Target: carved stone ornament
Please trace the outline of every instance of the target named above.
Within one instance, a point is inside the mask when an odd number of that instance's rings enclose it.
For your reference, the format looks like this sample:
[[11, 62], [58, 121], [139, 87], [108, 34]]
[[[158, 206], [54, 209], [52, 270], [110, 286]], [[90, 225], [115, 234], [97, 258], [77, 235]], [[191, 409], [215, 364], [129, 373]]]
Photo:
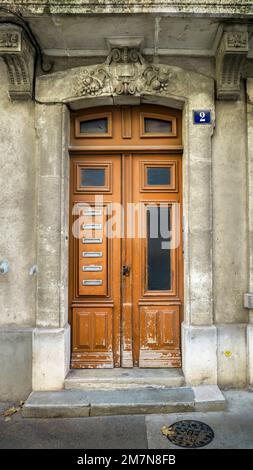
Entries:
[[2, 56], [7, 67], [9, 82], [9, 95], [11, 99], [25, 100], [32, 98], [33, 87], [34, 65], [34, 49], [21, 27], [10, 24], [0, 24], [0, 56]]
[[144, 64], [145, 60], [138, 49], [134, 48], [126, 47], [127, 46], [120, 48], [112, 48], [110, 52], [106, 61], [107, 64], [116, 63], [126, 63], [124, 64], [133, 63], [137, 63]]
[[235, 100], [239, 98], [240, 94], [240, 85], [241, 73], [248, 51], [248, 33], [245, 31], [233, 32], [224, 32], [217, 52], [216, 61], [217, 96], [218, 99], [222, 99]]
[[14, 32], [4, 31], [1, 28], [0, 33], [0, 48], [1, 52], [7, 51], [5, 52], [14, 51], [20, 51], [21, 41], [21, 34], [18, 30], [18, 32]]
[[85, 69], [80, 78], [80, 91], [81, 95], [89, 95], [94, 96], [99, 95], [102, 91], [105, 85], [106, 80], [109, 79], [109, 74], [106, 70], [101, 67], [102, 68], [99, 68], [95, 71], [90, 71], [87, 69]]
[[145, 85], [150, 91], [161, 92], [166, 91], [169, 81], [169, 80], [173, 78], [173, 74], [166, 69], [165, 67], [161, 68], [153, 66], [149, 66], [144, 69], [143, 76], [145, 81]]
[[165, 92], [172, 77], [172, 73], [167, 66], [161, 67], [148, 64], [143, 57], [138, 49], [126, 47], [118, 48], [112, 48], [104, 64], [97, 66], [93, 69], [89, 68], [85, 69], [78, 81], [78, 90], [81, 95], [88, 96], [99, 96], [102, 92], [112, 95], [139, 95], [144, 92], [150, 92], [161, 93]]

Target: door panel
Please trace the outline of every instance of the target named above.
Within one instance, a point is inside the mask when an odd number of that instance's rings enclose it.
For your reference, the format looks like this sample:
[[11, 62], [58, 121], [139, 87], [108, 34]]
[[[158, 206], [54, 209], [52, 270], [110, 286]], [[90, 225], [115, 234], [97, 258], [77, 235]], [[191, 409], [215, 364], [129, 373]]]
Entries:
[[177, 306], [169, 307], [171, 306], [147, 306], [145, 307], [140, 307], [140, 316], [141, 320], [140, 331], [140, 348], [139, 367], [171, 367], [180, 365], [179, 336], [179, 307]]
[[182, 223], [181, 115], [179, 111], [153, 106], [142, 105], [138, 106], [108, 107], [74, 113], [71, 126], [70, 221], [70, 280], [69, 299], [72, 330], [72, 347], [71, 366], [75, 368], [129, 367], [181, 367], [180, 328], [183, 298]]
[[[72, 328], [72, 355], [71, 364], [73, 368], [94, 367], [114, 367], [120, 364], [120, 287], [121, 265], [121, 238], [108, 238], [108, 231], [111, 225], [110, 221], [113, 216], [112, 205], [121, 202], [121, 189], [118, 183], [121, 179], [121, 157], [117, 155], [111, 157], [103, 155], [82, 155], [71, 159], [71, 189], [70, 240], [70, 276], [72, 280], [70, 284], [70, 308]], [[101, 177], [101, 169], [105, 172]], [[83, 176], [83, 171], [88, 173]]]
[[80, 227], [79, 252], [79, 295], [88, 296], [107, 296], [108, 292], [108, 240], [104, 232], [104, 228], [106, 223], [106, 206], [96, 209], [96, 215], [89, 215], [94, 213], [95, 209], [91, 212], [95, 205], [90, 205], [89, 211], [84, 211], [87, 215], [81, 218]]
[[[181, 233], [181, 157], [171, 155], [147, 154], [143, 155], [133, 154], [133, 172], [134, 176], [133, 195], [133, 202], [140, 206], [139, 212], [143, 215], [138, 217], [142, 228], [142, 238], [134, 237], [133, 242], [133, 255], [132, 264], [134, 289], [133, 290], [134, 345], [133, 355], [134, 359], [134, 364], [143, 367], [180, 367], [181, 359], [179, 343], [179, 308], [182, 296], [182, 264]], [[157, 173], [152, 175], [151, 182], [144, 175], [145, 168], [159, 168]], [[169, 179], [168, 173], [172, 167], [175, 174], [173, 178]], [[174, 190], [168, 191], [168, 187], [172, 181]], [[165, 176], [160, 172], [160, 168], [168, 172]], [[155, 181], [156, 191], [152, 188]], [[156, 166], [158, 160], [160, 166]]]
[[78, 368], [89, 367], [113, 367], [113, 349], [112, 326], [112, 309], [104, 307], [82, 307], [82, 308], [73, 308], [73, 342], [72, 346], [73, 350], [72, 359], [72, 367]]

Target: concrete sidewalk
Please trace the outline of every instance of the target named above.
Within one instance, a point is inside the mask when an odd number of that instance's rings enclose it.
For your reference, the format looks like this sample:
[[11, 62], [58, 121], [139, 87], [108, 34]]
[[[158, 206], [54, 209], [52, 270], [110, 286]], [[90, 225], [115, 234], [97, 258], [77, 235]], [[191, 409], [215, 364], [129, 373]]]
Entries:
[[[171, 449], [176, 447], [171, 445], [168, 439], [161, 434], [161, 427], [182, 419], [193, 419], [202, 421], [210, 425], [214, 429], [215, 439], [205, 448], [244, 449], [253, 449], [253, 393], [249, 391], [228, 391], [224, 393], [228, 402], [227, 411], [183, 413], [173, 413], [160, 415], [116, 416], [89, 417], [77, 418], [36, 419], [22, 418], [21, 413], [14, 414], [10, 421], [5, 422], [3, 416], [0, 417], [0, 449], [29, 448], [50, 448], [113, 449]], [[10, 404], [2, 404], [0, 412], [7, 408]]]

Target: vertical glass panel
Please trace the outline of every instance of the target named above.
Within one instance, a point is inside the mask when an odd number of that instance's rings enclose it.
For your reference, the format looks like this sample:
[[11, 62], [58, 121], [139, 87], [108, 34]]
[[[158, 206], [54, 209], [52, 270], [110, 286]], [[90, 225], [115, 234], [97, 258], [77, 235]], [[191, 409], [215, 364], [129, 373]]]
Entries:
[[81, 171], [81, 179], [80, 177], [81, 182], [81, 186], [85, 187], [96, 186], [104, 186], [105, 184], [105, 169], [103, 168], [82, 168]]
[[172, 131], [172, 122], [170, 121], [160, 119], [145, 117], [144, 120], [144, 129], [145, 133], [158, 134], [156, 133], [163, 134], [170, 134]]
[[168, 167], [148, 167], [147, 170], [147, 184], [150, 185], [169, 185], [171, 181], [170, 174], [170, 168]]
[[159, 290], [171, 290], [171, 258], [170, 249], [168, 248], [170, 225], [170, 208], [166, 207], [155, 207], [149, 206], [147, 212], [147, 276], [148, 280], [147, 284], [148, 290], [154, 291]]
[[107, 118], [102, 118], [98, 119], [95, 119], [83, 121], [80, 122], [80, 133], [87, 134], [106, 134], [108, 131], [108, 125]]

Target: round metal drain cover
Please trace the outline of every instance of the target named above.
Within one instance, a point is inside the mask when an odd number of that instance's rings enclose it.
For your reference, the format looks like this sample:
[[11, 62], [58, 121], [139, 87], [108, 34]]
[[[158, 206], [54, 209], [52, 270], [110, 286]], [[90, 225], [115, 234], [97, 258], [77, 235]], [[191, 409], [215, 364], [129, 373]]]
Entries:
[[167, 436], [171, 443], [181, 447], [194, 448], [200, 447], [204, 447], [212, 441], [214, 437], [214, 433], [212, 429], [206, 424], [202, 422], [193, 420], [183, 420], [175, 423], [168, 427]]

